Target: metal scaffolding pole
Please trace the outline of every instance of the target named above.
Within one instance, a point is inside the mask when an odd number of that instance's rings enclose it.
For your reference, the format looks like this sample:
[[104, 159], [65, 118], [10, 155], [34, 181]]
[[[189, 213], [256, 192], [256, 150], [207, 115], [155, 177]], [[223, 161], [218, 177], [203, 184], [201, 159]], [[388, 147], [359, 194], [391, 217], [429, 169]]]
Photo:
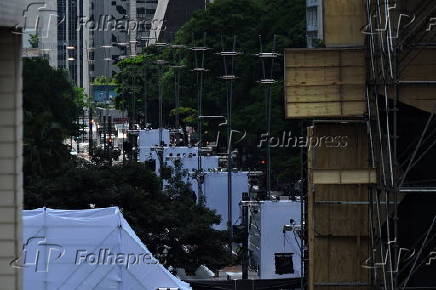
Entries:
[[[424, 138], [427, 132], [433, 117], [434, 111], [427, 122], [407, 164], [407, 168], [401, 173], [400, 169], [406, 164], [400, 164], [398, 142], [400, 89], [406, 86], [434, 86], [436, 82], [416, 80], [411, 81], [400, 78], [402, 72], [411, 63], [410, 56], [416, 43], [422, 43], [423, 33], [414, 33], [422, 26], [427, 15], [436, 9], [435, 1], [421, 0], [415, 8], [417, 13], [415, 22], [406, 30], [400, 24], [404, 1], [399, 0], [392, 2], [377, 0], [366, 0], [366, 5], [369, 31], [366, 43], [369, 52], [367, 97], [368, 103], [368, 122], [371, 145], [372, 164], [378, 164], [378, 183], [370, 193], [370, 219], [372, 254], [374, 266], [373, 271], [373, 278], [374, 286], [379, 289], [407, 289], [407, 282], [410, 277], [401, 283], [399, 271], [401, 267], [399, 253], [398, 224], [399, 220], [398, 207], [400, 200], [400, 193], [415, 193], [434, 192], [432, 188], [403, 187], [407, 174], [436, 143], [431, 143], [418, 158], [418, 152], [424, 144], [428, 144], [430, 137]], [[405, 149], [403, 156], [410, 149]], [[382, 96], [385, 101], [379, 102]]]

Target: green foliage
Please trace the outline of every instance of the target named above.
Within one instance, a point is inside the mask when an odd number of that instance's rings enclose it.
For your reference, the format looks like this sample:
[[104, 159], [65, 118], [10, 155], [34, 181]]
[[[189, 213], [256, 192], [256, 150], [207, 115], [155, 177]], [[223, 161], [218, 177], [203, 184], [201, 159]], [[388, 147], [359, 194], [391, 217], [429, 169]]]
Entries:
[[324, 41], [321, 39], [313, 39], [312, 42], [312, 46], [315, 48], [324, 48], [326, 47]]
[[92, 84], [93, 85], [117, 85], [117, 83], [115, 79], [109, 77], [103, 76], [99, 76], [95, 78]]
[[[294, 47], [305, 47], [305, 0], [217, 0], [205, 10], [198, 11], [176, 34], [175, 44], [203, 46], [203, 33], [207, 34], [205, 45], [213, 49], [206, 53], [205, 65], [210, 71], [204, 75], [203, 108], [203, 115], [226, 115], [226, 84], [218, 78], [224, 74], [222, 57], [216, 55], [215, 52], [221, 51], [223, 43], [226, 50], [231, 50], [234, 34], [237, 38], [237, 50], [244, 53], [236, 58], [235, 73], [238, 77], [234, 84], [233, 111], [233, 129], [248, 133], [246, 139], [236, 146], [244, 158], [243, 167], [254, 169], [259, 167], [259, 160], [265, 159], [266, 148], [257, 148], [262, 133], [266, 133], [265, 100], [265, 88], [256, 82], [263, 77], [260, 62], [253, 54], [260, 52], [259, 35], [262, 35], [263, 51], [271, 51], [274, 35], [276, 35], [276, 52], [283, 53], [284, 48]], [[164, 124], [173, 125], [174, 107], [174, 79], [177, 73], [174, 68], [166, 67], [160, 74], [154, 62], [159, 59], [169, 61], [171, 65], [186, 66], [181, 72], [181, 86], [180, 107], [197, 108], [198, 83], [196, 74], [191, 72], [195, 62], [192, 51], [187, 50], [150, 47], [146, 49], [145, 54], [123, 60], [119, 64], [121, 71], [116, 77], [119, 84], [119, 97], [116, 105], [125, 108], [131, 108], [132, 95], [136, 97], [136, 107], [139, 114], [143, 114], [144, 94], [146, 87], [150, 108], [157, 108], [158, 84], [162, 85], [164, 101]], [[285, 120], [283, 101], [284, 97], [283, 70], [282, 59], [278, 59], [273, 68], [273, 76], [279, 81], [272, 89], [272, 136], [282, 136], [283, 131], [291, 132], [294, 137], [299, 135], [298, 122]], [[273, 164], [273, 175], [275, 184], [290, 183], [298, 177], [298, 158], [290, 158], [299, 155], [299, 151], [292, 148], [274, 148], [272, 152]], [[218, 129], [215, 121], [205, 121], [203, 128], [211, 136], [216, 136]], [[149, 110], [149, 118], [153, 126], [157, 128], [158, 110]], [[195, 123], [194, 117], [186, 120], [191, 124]], [[146, 69], [147, 77], [143, 77]]]
[[195, 109], [187, 107], [177, 107], [179, 108], [175, 108], [170, 111], [170, 116], [173, 117], [178, 113], [180, 117], [183, 124], [185, 125], [189, 125], [189, 126], [193, 125], [197, 122], [198, 118], [198, 113]]
[[74, 122], [81, 112], [84, 95], [82, 91], [75, 89], [73, 85], [69, 82], [67, 75], [64, 71], [54, 69], [50, 67], [47, 60], [36, 58], [31, 59], [24, 59], [23, 70], [23, 99], [24, 121], [24, 166], [25, 182], [44, 176], [48, 176], [58, 169], [62, 164], [68, 162], [70, 158], [67, 148], [63, 143], [66, 138], [78, 135], [79, 131], [77, 126]]
[[[189, 188], [184, 185], [178, 184], [177, 195], [164, 193], [159, 190], [160, 186], [159, 179], [143, 164], [130, 163], [124, 166], [102, 167], [94, 165], [77, 165], [64, 169], [63, 173], [51, 178], [36, 180], [25, 188], [25, 208], [30, 209], [43, 206], [66, 209], [85, 209], [91, 206], [100, 207], [118, 206], [129, 223], [140, 238], [150, 250], [165, 266], [183, 267], [191, 274], [200, 264], [205, 264], [214, 269], [218, 269], [227, 264], [229, 260], [226, 256], [226, 244], [225, 233], [211, 229], [211, 225], [219, 223], [219, 217], [212, 211], [195, 203]], [[169, 250], [167, 255], [162, 251], [166, 248]]]
[[89, 105], [89, 97], [85, 92], [83, 88], [75, 87], [74, 90], [75, 98], [74, 100], [76, 104], [80, 109]]
[[29, 40], [28, 40], [30, 45], [31, 45], [32, 48], [38, 48], [39, 44], [39, 38], [37, 34], [30, 34], [29, 36], [30, 36]]

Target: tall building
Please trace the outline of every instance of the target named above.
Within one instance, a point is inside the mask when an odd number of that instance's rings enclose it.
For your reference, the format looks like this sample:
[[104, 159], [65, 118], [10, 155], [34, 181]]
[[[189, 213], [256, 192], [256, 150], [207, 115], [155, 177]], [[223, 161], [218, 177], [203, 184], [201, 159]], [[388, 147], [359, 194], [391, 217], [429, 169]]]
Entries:
[[43, 57], [48, 59], [49, 63], [52, 67], [58, 67], [58, 62], [57, 27], [60, 20], [57, 14], [57, 0], [48, 0], [42, 1], [26, 0], [26, 7], [24, 13], [23, 26], [24, 24], [23, 33], [23, 57]]
[[178, 29], [182, 26], [191, 18], [193, 13], [198, 10], [204, 9], [209, 1], [207, 0], [191, 0], [187, 1], [181, 0], [159, 0], [153, 21], [152, 34], [156, 39], [152, 39], [152, 42], [156, 41], [161, 42], [170, 42], [173, 40]]
[[41, 1], [31, 0], [26, 0], [26, 5], [23, 22], [24, 23], [23, 46], [24, 57], [43, 57], [48, 59], [50, 65], [53, 67], [67, 70], [71, 79], [76, 86], [83, 88], [89, 93], [89, 70], [88, 57], [90, 49], [89, 44], [89, 30], [87, 25], [83, 25], [89, 18], [89, 0], [45, 0]]
[[103, 76], [106, 77], [111, 77], [119, 71], [115, 64], [120, 60], [128, 56], [135, 55], [140, 52], [143, 47], [148, 45], [150, 34], [151, 23], [158, 4], [158, 0], [116, 0], [112, 1], [96, 0], [91, 0], [91, 18], [96, 25], [90, 31], [90, 42], [94, 50], [91, 61], [91, 75], [92, 79]]
[[8, 265], [12, 260], [20, 256], [22, 247], [21, 237], [22, 184], [22, 67], [21, 53], [22, 49], [22, 16], [25, 5], [24, 0], [0, 0], [0, 68], [0, 123], [0, 275], [1, 289], [10, 290], [21, 290], [21, 271]]
[[90, 31], [91, 42], [94, 49], [93, 57], [90, 61], [91, 65], [91, 75], [92, 79], [103, 76], [107, 77], [111, 77], [119, 71], [115, 64], [125, 57], [141, 53], [143, 48], [158, 41], [168, 42], [172, 41], [177, 30], [190, 19], [193, 13], [200, 9], [204, 9], [209, 0], [191, 0], [187, 1], [175, 0], [115, 0], [111, 1], [97, 0], [91, 0], [91, 11], [92, 19], [96, 22], [96, 27]]
[[59, 21], [58, 24], [57, 39], [58, 61], [58, 67], [67, 70], [72, 81], [79, 87], [84, 88], [87, 93], [89, 92], [89, 54], [92, 49], [89, 44], [89, 31], [87, 25], [81, 25], [83, 20], [89, 19], [90, 15], [90, 11], [89, 0], [57, 0], [57, 12]]
[[322, 10], [322, 0], [306, 0], [306, 30], [307, 46], [310, 48], [317, 46], [317, 42], [322, 41], [323, 37]]

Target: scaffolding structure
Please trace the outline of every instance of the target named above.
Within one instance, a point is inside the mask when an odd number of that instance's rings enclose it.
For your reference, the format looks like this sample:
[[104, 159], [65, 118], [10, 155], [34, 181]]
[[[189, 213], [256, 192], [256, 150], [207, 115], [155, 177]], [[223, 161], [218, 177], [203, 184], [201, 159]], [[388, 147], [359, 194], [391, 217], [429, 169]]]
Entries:
[[[422, 52], [436, 47], [434, 32], [428, 30], [430, 17], [436, 10], [436, 2], [427, 0], [415, 1], [394, 0], [390, 1], [374, 0], [364, 0], [367, 13], [367, 23], [362, 32], [366, 34], [367, 68], [367, 84], [366, 93], [368, 109], [368, 128], [370, 143], [371, 167], [377, 168], [377, 183], [369, 188], [369, 219], [371, 252], [366, 266], [372, 270], [372, 283], [375, 289], [413, 289], [408, 287], [411, 279], [427, 261], [428, 255], [436, 238], [435, 219], [428, 221], [429, 227], [411, 248], [403, 248], [399, 238], [399, 205], [407, 194], [419, 194], [436, 191], [435, 187], [429, 186], [423, 187], [421, 183], [406, 185], [409, 173], [436, 144], [434, 127], [435, 101], [429, 100], [423, 105], [411, 99], [411, 91], [417, 94], [422, 93], [421, 87], [433, 92], [436, 84], [433, 80], [424, 80], [405, 73]], [[417, 129], [420, 133], [418, 139], [411, 143], [407, 151], [399, 147], [399, 121], [403, 113], [399, 110], [400, 102], [416, 107], [428, 112], [428, 119]], [[409, 70], [415, 72], [416, 68]]]

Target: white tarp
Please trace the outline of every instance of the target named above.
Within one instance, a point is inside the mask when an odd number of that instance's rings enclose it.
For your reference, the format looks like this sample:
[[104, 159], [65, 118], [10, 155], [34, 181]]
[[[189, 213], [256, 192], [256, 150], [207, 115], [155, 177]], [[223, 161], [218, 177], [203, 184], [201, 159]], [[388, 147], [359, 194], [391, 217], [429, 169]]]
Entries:
[[23, 254], [15, 263], [24, 268], [24, 290], [79, 289], [143, 289], [154, 290], [161, 287], [185, 290], [191, 289], [189, 285], [175, 277], [154, 259], [146, 247], [135, 234], [117, 207], [97, 209], [75, 210], [36, 209], [23, 211]]
[[[140, 130], [139, 133], [138, 143], [140, 148], [145, 147], [152, 147], [159, 146], [159, 129], [147, 129], [145, 130]], [[170, 137], [169, 130], [167, 129], [163, 129], [162, 132], [162, 140], [164, 144], [169, 145], [170, 141]]]
[[[167, 157], [166, 160], [166, 165], [169, 167], [174, 168], [175, 166], [175, 160], [179, 159], [182, 165], [181, 168], [182, 170], [186, 169], [189, 172], [193, 172], [198, 169], [198, 156], [190, 156], [186, 157], [178, 158]], [[217, 156], [201, 156], [201, 168], [205, 171], [215, 170], [218, 169], [219, 165], [219, 157]]]
[[[214, 228], [218, 230], [223, 230], [227, 229], [228, 209], [228, 177], [227, 172], [212, 172], [205, 174], [203, 187], [203, 193], [205, 197], [207, 207], [215, 210], [221, 217], [221, 223]], [[240, 224], [241, 221], [240, 203], [242, 199], [242, 192], [249, 192], [248, 173], [246, 172], [232, 172], [232, 217], [233, 225]], [[193, 181], [193, 190], [197, 192], [197, 183]]]
[[[174, 168], [174, 164], [175, 160], [180, 160], [182, 164], [181, 169], [185, 169], [189, 172], [192, 172], [198, 169], [198, 147], [163, 147], [163, 153], [165, 165], [169, 167]], [[155, 171], [158, 176], [160, 175], [160, 169], [161, 165], [157, 153], [156, 148], [152, 147], [139, 147], [139, 162], [144, 162], [152, 160], [156, 160], [156, 166]], [[201, 167], [204, 171], [215, 170], [219, 167], [219, 156], [201, 156]]]
[[197, 156], [198, 156], [198, 147], [194, 147], [178, 146], [177, 147], [173, 146], [168, 146], [170, 147], [165, 147], [164, 150], [163, 156], [166, 157], [187, 157], [192, 156], [190, 157]]
[[[256, 214], [261, 216], [257, 220], [254, 216], [251, 218], [252, 230], [250, 234], [256, 236], [249, 239], [253, 241], [260, 233], [260, 243], [256, 245], [250, 244], [255, 256], [260, 267], [259, 272], [261, 279], [297, 278], [301, 276], [301, 254], [300, 250], [301, 240], [293, 231], [286, 231], [283, 234], [283, 225], [290, 225], [290, 219], [294, 220], [296, 225], [300, 225], [301, 215], [300, 217], [301, 207], [300, 202], [286, 200], [282, 201], [262, 201], [260, 205], [260, 212]], [[293, 262], [294, 274], [289, 274], [279, 275], [275, 273], [275, 253], [293, 253]], [[257, 227], [261, 232], [255, 233]]]

